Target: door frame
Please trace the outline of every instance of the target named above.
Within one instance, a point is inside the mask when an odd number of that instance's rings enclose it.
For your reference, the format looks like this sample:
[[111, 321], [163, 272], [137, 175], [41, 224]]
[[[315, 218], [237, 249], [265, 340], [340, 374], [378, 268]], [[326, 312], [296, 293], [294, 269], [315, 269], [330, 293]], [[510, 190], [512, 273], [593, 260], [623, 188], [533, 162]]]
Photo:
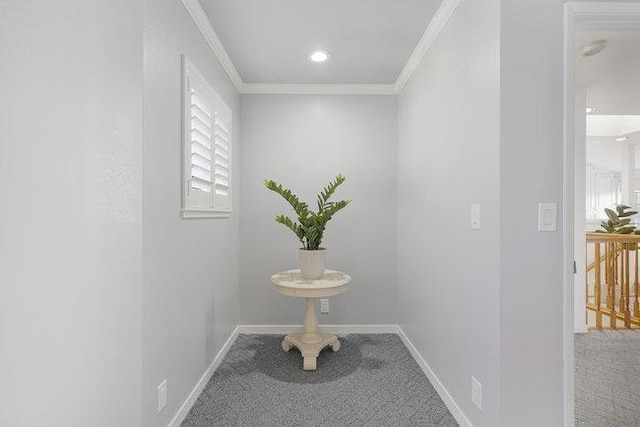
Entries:
[[574, 221], [575, 147], [575, 82], [574, 75], [575, 67], [574, 54], [575, 50], [574, 35], [576, 22], [619, 22], [631, 18], [640, 20], [640, 3], [602, 2], [571, 2], [564, 5], [563, 64], [563, 222], [563, 293], [564, 301], [563, 320], [564, 344], [563, 348], [564, 370], [564, 425], [568, 427], [573, 426], [575, 422], [574, 396], [575, 392], [574, 375], [574, 276], [573, 272], [574, 250]]

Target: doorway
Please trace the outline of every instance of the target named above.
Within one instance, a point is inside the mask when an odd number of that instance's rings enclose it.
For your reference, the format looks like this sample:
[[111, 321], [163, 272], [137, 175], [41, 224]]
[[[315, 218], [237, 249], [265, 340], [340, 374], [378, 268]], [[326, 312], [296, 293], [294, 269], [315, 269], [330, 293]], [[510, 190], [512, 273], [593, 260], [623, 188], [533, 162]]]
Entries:
[[[564, 202], [565, 306], [565, 425], [570, 426], [575, 424], [575, 388], [574, 333], [587, 333], [589, 319], [585, 308], [588, 294], [585, 284], [587, 276], [587, 249], [585, 243], [585, 233], [598, 228], [605, 205], [625, 204], [635, 208], [639, 202], [634, 189], [640, 189], [640, 181], [636, 182], [636, 143], [640, 143], [640, 128], [635, 125], [640, 122], [640, 101], [634, 94], [640, 93], [640, 73], [634, 70], [640, 66], [640, 54], [631, 54], [628, 49], [640, 46], [640, 5], [629, 3], [569, 3], [565, 5], [564, 96], [564, 178], [565, 198]], [[637, 114], [638, 121], [629, 118]]]

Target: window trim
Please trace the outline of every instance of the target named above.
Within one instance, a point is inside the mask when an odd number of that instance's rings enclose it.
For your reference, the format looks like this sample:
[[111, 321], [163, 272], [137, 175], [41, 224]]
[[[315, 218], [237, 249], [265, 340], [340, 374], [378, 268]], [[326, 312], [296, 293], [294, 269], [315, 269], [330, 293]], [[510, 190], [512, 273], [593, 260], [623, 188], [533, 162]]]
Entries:
[[[230, 218], [232, 211], [232, 148], [233, 144], [232, 117], [232, 111], [200, 72], [186, 56], [182, 54], [182, 84], [181, 113], [182, 117], [181, 148], [181, 215], [182, 219], [195, 218]], [[202, 89], [199, 93], [200, 97], [204, 97], [211, 105], [211, 111], [224, 115], [228, 117], [228, 187], [228, 195], [222, 199], [226, 202], [223, 206], [216, 206], [219, 199], [215, 192], [215, 172], [214, 155], [211, 160], [214, 179], [210, 199], [207, 203], [202, 203], [203, 197], [190, 197], [191, 191], [195, 191], [191, 185], [191, 170], [192, 166], [191, 155], [191, 119], [191, 89], [194, 85]], [[215, 132], [211, 137], [212, 149], [215, 150]], [[215, 120], [211, 127], [215, 130]], [[200, 203], [195, 203], [196, 199]]]

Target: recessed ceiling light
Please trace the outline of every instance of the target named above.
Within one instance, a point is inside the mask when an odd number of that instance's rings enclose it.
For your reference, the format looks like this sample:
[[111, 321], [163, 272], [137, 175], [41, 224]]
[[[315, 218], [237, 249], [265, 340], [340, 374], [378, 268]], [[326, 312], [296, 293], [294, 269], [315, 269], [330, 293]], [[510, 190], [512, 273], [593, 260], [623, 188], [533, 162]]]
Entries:
[[594, 107], [586, 107], [585, 111], [587, 114], [590, 113], [594, 112], [597, 109]]
[[316, 50], [312, 52], [308, 55], [308, 59], [313, 62], [324, 62], [328, 60], [330, 56], [330, 54], [325, 50]]
[[630, 138], [627, 136], [624, 136], [616, 138], [616, 141], [620, 142], [625, 141], [626, 141]]
[[581, 57], [588, 57], [596, 55], [603, 51], [607, 46], [607, 40], [596, 40], [581, 47], [580, 52]]

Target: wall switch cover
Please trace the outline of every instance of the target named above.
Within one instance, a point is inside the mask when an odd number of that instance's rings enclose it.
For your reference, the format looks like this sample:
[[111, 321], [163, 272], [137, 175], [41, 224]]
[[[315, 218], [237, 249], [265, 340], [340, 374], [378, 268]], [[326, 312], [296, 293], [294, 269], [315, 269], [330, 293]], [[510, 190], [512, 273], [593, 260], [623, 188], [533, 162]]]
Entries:
[[167, 380], [165, 379], [157, 388], [157, 414], [158, 414], [163, 410], [167, 403]]
[[556, 220], [557, 214], [557, 205], [553, 202], [548, 203], [538, 203], [538, 231], [557, 231], [557, 224]]
[[478, 204], [472, 204], [471, 207], [471, 229], [476, 230], [480, 230], [480, 205]]
[[471, 379], [471, 399], [478, 409], [482, 410], [482, 386], [480, 382], [476, 378], [472, 376]]

